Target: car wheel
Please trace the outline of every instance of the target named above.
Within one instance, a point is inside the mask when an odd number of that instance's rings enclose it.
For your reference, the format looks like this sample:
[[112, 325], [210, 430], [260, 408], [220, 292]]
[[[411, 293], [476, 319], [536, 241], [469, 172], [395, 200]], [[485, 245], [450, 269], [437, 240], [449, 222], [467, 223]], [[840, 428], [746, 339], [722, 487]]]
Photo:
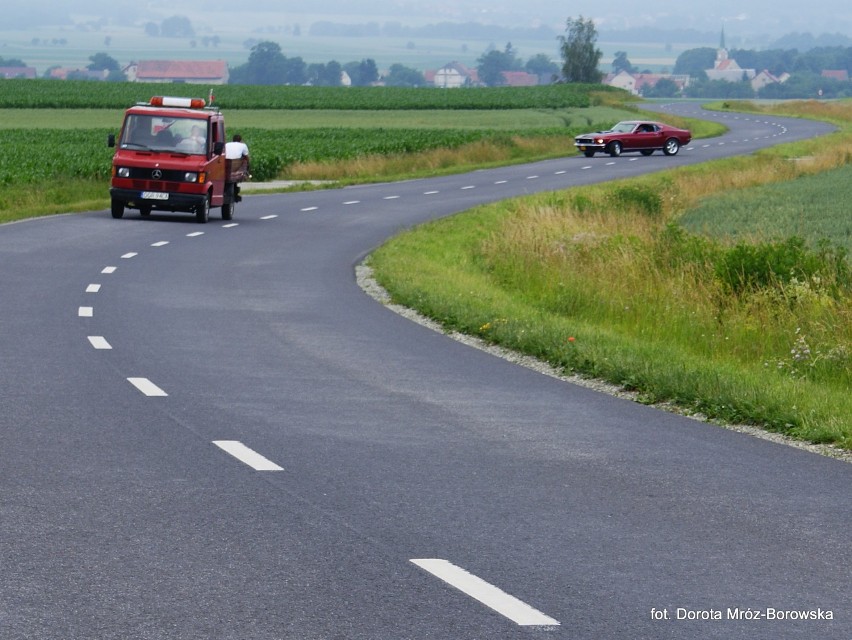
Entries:
[[652, 149], [646, 149], [639, 152], [644, 156], [649, 156], [653, 154], [654, 150]]
[[609, 154], [613, 157], [617, 157], [621, 155], [623, 148], [622, 144], [618, 141], [613, 141], [609, 146]]
[[125, 205], [123, 201], [115, 199], [111, 199], [111, 214], [113, 218], [118, 219], [122, 218], [124, 213]]
[[207, 223], [209, 219], [209, 212], [210, 204], [209, 197], [205, 197], [203, 201], [196, 206], [196, 219], [198, 223]]
[[663, 150], [665, 155], [669, 155], [670, 156], [675, 155], [679, 152], [680, 145], [677, 139], [671, 138], [666, 141]]
[[595, 151], [593, 150], [588, 150], [583, 152], [586, 158], [591, 158], [595, 155]]

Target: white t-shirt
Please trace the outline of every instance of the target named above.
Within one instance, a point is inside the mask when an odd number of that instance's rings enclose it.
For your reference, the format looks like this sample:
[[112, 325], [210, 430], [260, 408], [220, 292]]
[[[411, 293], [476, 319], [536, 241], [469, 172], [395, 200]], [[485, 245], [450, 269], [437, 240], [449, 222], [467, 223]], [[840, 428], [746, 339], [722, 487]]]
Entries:
[[248, 146], [242, 142], [231, 141], [226, 143], [225, 148], [225, 153], [226, 159], [230, 159], [232, 160], [239, 159], [243, 157], [248, 157], [249, 153]]

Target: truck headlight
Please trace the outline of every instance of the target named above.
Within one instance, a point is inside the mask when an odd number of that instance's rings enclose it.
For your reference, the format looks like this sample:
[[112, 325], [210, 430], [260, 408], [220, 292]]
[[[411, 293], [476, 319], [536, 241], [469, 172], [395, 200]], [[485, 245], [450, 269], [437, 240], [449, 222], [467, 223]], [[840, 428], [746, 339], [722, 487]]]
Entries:
[[184, 175], [184, 180], [188, 182], [195, 182], [198, 180], [198, 176], [197, 172], [186, 172]]
[[118, 177], [125, 178], [129, 178], [131, 173], [130, 168], [126, 167], [120, 167], [117, 169], [117, 173]]

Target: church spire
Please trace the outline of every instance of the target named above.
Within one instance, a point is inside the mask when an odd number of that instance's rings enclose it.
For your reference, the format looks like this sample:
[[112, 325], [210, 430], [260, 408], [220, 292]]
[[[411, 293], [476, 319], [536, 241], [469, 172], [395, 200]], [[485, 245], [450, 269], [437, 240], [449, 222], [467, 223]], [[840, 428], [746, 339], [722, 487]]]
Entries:
[[720, 45], [720, 49], [726, 49], [725, 36], [724, 26], [723, 24], [721, 31]]

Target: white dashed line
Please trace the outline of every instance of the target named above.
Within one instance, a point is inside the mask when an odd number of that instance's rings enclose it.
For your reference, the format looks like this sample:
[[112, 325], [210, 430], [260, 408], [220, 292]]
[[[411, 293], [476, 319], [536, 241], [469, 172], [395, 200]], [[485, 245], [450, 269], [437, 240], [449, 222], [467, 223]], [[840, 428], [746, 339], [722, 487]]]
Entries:
[[606, 163], [606, 166], [611, 166], [616, 164], [616, 162], [612, 161]]
[[561, 175], [567, 173], [565, 170], [555, 171], [555, 175]]
[[401, 197], [398, 195], [393, 195], [389, 196], [386, 196], [382, 199], [387, 200], [391, 200], [398, 199]]
[[592, 168], [592, 166], [591, 165], [587, 165], [580, 168], [583, 170], [587, 170]]
[[78, 317], [93, 317], [93, 307], [88, 307], [82, 306], [78, 308]]
[[197, 232], [194, 232], [187, 234], [187, 237], [193, 238], [191, 237], [196, 237], [204, 235], [205, 232], [199, 231], [195, 231]]
[[309, 212], [318, 210], [318, 207], [314, 206], [310, 207], [308, 207], [300, 209], [301, 212]]
[[283, 468], [261, 455], [246, 446], [238, 441], [231, 441], [223, 440], [221, 441], [212, 441], [215, 445], [247, 465], [258, 471], [282, 471]]
[[475, 185], [469, 185], [461, 187], [461, 190], [467, 190], [474, 189], [475, 187]]
[[495, 185], [500, 184], [505, 184], [509, 181], [505, 180], [499, 180], [494, 182]]
[[125, 254], [120, 257], [123, 259], [130, 259], [139, 255], [135, 252], [131, 252]]
[[473, 598], [521, 626], [559, 626], [560, 622], [544, 614], [516, 598], [461, 568], [445, 560], [437, 559], [412, 559], [411, 562], [438, 578]]
[[110, 274], [114, 273], [117, 269], [117, 267], [113, 266], [107, 266], [100, 272], [103, 274]]
[[132, 377], [126, 379], [146, 396], [153, 397], [164, 397], [168, 395], [167, 393], [146, 378]]
[[233, 228], [239, 226], [239, 223], [230, 223], [222, 226], [222, 228]]
[[346, 201], [342, 203], [345, 205], [351, 205], [358, 204], [361, 202], [358, 200], [354, 200], [350, 201]]
[[269, 220], [277, 218], [279, 216], [276, 214], [273, 214], [269, 215], [263, 216], [259, 219], [264, 220]]
[[165, 246], [169, 244], [169, 241], [160, 241], [152, 244], [151, 243], [151, 247], [160, 247]]
[[112, 348], [105, 338], [101, 336], [88, 336], [88, 340], [95, 349], [102, 350], [111, 350]]
[[530, 175], [532, 176], [528, 176], [524, 179], [529, 180], [537, 179], [540, 177], [537, 175]]
[[436, 190], [432, 190], [434, 191], [428, 191], [423, 193], [423, 195], [432, 195], [437, 194], [440, 192]]
[[89, 284], [86, 288], [86, 293], [98, 293], [100, 290], [101, 286], [100, 284], [96, 284], [92, 283], [94, 284]]

